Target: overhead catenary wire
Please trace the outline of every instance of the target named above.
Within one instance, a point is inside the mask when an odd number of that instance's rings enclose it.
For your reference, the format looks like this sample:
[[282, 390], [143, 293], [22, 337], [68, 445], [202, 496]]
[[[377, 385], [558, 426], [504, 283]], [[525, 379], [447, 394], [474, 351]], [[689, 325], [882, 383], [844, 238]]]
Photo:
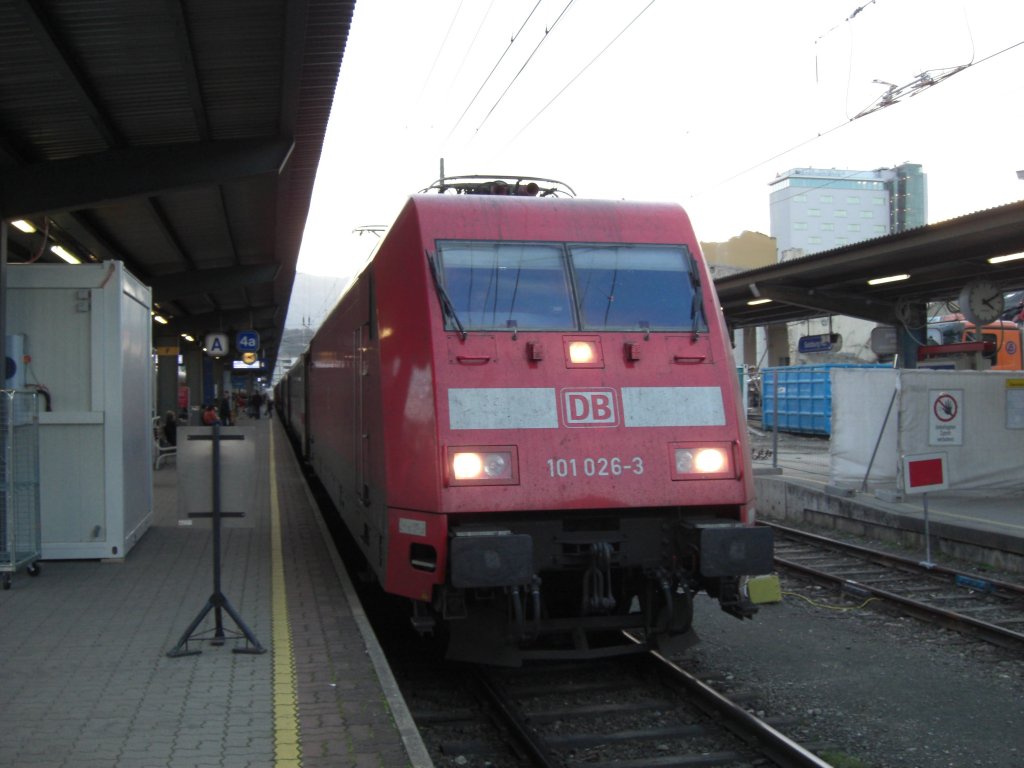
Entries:
[[[765, 165], [770, 162], [805, 146], [861, 119], [894, 104], [900, 103], [900, 99], [893, 99], [885, 103], [880, 103], [875, 109], [867, 108], [857, 115], [813, 136], [803, 140], [796, 144], [748, 167], [714, 184], [707, 186], [703, 192], [709, 192], [725, 185]], [[967, 69], [972, 68], [1020, 46], [1024, 45], [1024, 41], [1020, 41], [974, 62], [956, 67], [950, 72], [921, 87], [911, 95], [937, 84]], [[691, 199], [696, 198], [700, 194], [694, 194]], [[918, 76], [920, 78], [928, 72]]]
[[511, 38], [505, 49], [499, 57], [497, 61], [483, 81], [472, 98], [447, 135], [445, 141], [449, 140], [474, 104], [482, 91], [507, 54], [543, 0], [538, 0], [533, 8], [527, 16], [518, 30]]
[[[814, 45], [817, 46], [818, 42], [825, 38], [838, 28], [844, 23], [850, 22], [858, 15], [870, 5], [874, 4], [877, 0], [870, 0], [857, 8], [847, 17], [841, 22], [835, 25], [814, 40]], [[815, 81], [817, 84], [819, 80], [818, 63], [818, 57], [815, 53]], [[852, 49], [851, 51], [851, 60], [852, 58]]]
[[471, 41], [465, 48], [462, 59], [458, 67], [450, 82], [448, 92], [449, 93], [461, 74], [466, 62], [469, 57], [479, 38], [481, 30], [484, 26], [494, 6], [496, 0], [491, 0], [486, 10], [479, 23]]
[[422, 102], [423, 97], [429, 83], [442, 53], [445, 49], [448, 40], [455, 25], [456, 21], [460, 15], [464, 0], [460, 0], [459, 4], [454, 13], [444, 36], [425, 78], [419, 95], [417, 99], [417, 103]]
[[545, 28], [544, 35], [529, 55], [526, 60], [498, 98], [476, 129], [476, 133], [480, 130], [490, 117], [521, 74], [529, 64], [537, 52], [576, 0], [569, 0], [569, 1], [550, 27]]
[[607, 44], [540, 109], [509, 141], [513, 141], [520, 135], [542, 114], [619, 39], [657, 0], [651, 0], [629, 23], [615, 35], [615, 37]]

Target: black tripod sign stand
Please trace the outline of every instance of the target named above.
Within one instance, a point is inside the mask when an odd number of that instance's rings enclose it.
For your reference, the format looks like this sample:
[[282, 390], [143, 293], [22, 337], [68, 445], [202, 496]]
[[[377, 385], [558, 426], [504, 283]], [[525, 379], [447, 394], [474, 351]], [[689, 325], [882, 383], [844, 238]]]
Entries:
[[[201, 650], [189, 647], [189, 641], [198, 642], [207, 638], [213, 646], [223, 645], [226, 638], [222, 613], [226, 611], [238, 628], [238, 632], [231, 630], [231, 638], [245, 638], [246, 645], [232, 649], [234, 653], [263, 654], [267, 649], [262, 646], [222, 592], [221, 585], [220, 535], [222, 517], [242, 517], [242, 512], [222, 513], [220, 487], [220, 440], [245, 440], [244, 435], [220, 435], [220, 425], [212, 425], [212, 435], [188, 435], [187, 440], [212, 440], [212, 500], [213, 512], [189, 513], [189, 517], [212, 517], [213, 543], [213, 592], [202, 609], [184, 632], [175, 647], [166, 653], [168, 657], [176, 657], [201, 654]], [[197, 629], [211, 610], [215, 612], [215, 627], [211, 637], [206, 633], [196, 633]]]

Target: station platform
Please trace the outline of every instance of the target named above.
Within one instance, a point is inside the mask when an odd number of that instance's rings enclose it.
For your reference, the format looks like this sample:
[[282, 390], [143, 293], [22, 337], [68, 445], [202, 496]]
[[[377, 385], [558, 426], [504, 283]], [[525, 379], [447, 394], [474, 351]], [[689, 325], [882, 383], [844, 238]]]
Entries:
[[[256, 446], [255, 503], [245, 518], [224, 519], [221, 541], [221, 591], [258, 645], [249, 644], [228, 612], [223, 612], [224, 645], [211, 644], [217, 611], [210, 610], [185, 647], [200, 654], [168, 657], [214, 593], [212, 527], [210, 519], [179, 519], [177, 464], [173, 459], [154, 472], [154, 520], [123, 561], [41, 561], [37, 578], [17, 571], [8, 590], [0, 592], [0, 765], [28, 768], [176, 768], [218, 766], [222, 768], [428, 766], [432, 764], [346, 574], [324, 528], [278, 421], [241, 420]], [[234, 648], [260, 648], [264, 653], [235, 653]]]
[[951, 489], [920, 494], [901, 494], [894, 488], [841, 487], [830, 480], [829, 438], [750, 430], [754, 458], [754, 476], [759, 518], [780, 523], [801, 522], [899, 544], [925, 561], [925, 504], [933, 563], [943, 556], [1024, 577], [1024, 491], [990, 490], [959, 491]]

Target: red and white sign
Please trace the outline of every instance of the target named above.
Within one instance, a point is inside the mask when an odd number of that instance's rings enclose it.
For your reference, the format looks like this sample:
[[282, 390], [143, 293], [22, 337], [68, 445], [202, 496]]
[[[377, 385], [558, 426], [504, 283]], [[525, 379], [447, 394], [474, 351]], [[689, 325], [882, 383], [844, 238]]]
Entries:
[[922, 493], [938, 490], [948, 489], [948, 478], [946, 470], [946, 453], [933, 453], [931, 454], [905, 455], [903, 459], [904, 465], [904, 489], [906, 493]]
[[577, 390], [566, 389], [561, 391], [562, 403], [562, 416], [563, 424], [568, 427], [591, 426], [599, 426], [604, 427], [615, 426], [619, 423], [618, 412], [614, 390], [606, 388], [599, 389]]
[[964, 401], [962, 388], [952, 390], [929, 390], [929, 446], [938, 446], [963, 445], [963, 433], [962, 429], [963, 415], [962, 405]]

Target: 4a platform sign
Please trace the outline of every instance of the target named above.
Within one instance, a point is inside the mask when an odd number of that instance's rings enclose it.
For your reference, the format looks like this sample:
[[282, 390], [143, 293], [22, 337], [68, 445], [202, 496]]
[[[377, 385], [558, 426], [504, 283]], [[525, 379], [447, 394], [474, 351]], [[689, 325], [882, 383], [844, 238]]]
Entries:
[[254, 330], [245, 330], [237, 333], [236, 338], [236, 349], [241, 353], [257, 353], [260, 348], [260, 337], [258, 332]]

